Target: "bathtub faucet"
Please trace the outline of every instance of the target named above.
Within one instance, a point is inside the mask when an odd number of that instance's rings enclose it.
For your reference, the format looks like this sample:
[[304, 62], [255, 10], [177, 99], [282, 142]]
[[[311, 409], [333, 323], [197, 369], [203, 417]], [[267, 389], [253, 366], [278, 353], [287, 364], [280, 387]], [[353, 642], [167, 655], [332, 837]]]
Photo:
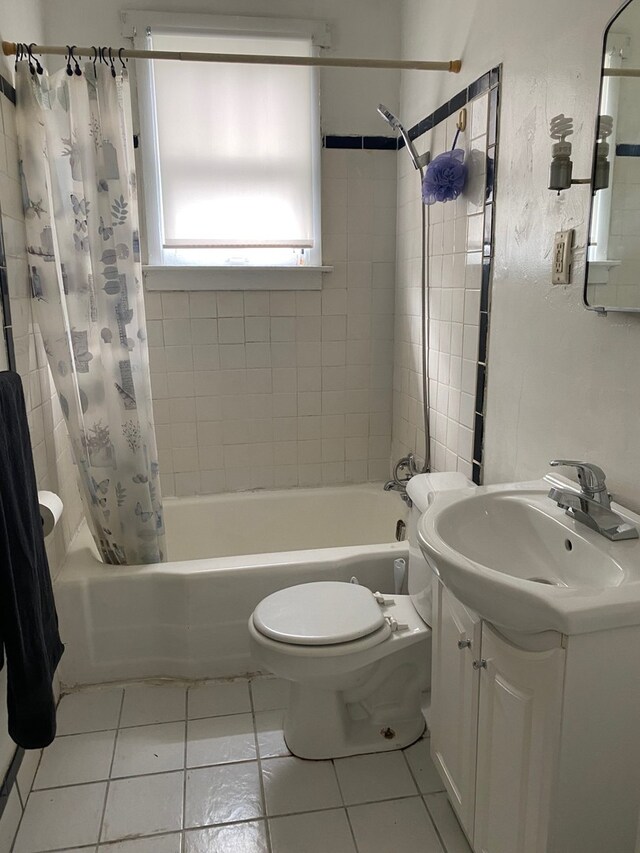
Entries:
[[401, 499], [410, 507], [413, 505], [406, 491], [406, 485], [412, 477], [420, 472], [420, 468], [413, 453], [410, 453], [406, 456], [401, 458], [394, 466], [392, 479], [386, 482], [383, 487], [385, 491], [395, 491], [399, 492]]

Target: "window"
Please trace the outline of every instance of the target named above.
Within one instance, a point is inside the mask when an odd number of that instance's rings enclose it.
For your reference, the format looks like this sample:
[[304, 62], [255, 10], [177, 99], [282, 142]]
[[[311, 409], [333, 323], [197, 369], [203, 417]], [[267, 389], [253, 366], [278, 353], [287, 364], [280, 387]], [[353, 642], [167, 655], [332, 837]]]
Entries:
[[[319, 166], [320, 144], [317, 71], [310, 67], [156, 60], [138, 64], [147, 241], [151, 265], [240, 266], [320, 266]], [[229, 18], [198, 16], [186, 24], [182, 16], [146, 15], [144, 46], [153, 50], [222, 53], [313, 56], [318, 25], [274, 19]]]

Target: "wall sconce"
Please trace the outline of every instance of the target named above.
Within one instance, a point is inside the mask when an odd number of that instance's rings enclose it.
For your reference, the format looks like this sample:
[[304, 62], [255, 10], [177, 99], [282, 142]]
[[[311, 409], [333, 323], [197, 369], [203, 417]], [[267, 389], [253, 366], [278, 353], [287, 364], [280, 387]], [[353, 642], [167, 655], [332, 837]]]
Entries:
[[[550, 120], [550, 135], [552, 139], [557, 140], [552, 147], [552, 156], [549, 175], [549, 189], [559, 192], [569, 188], [573, 185], [586, 184], [592, 184], [592, 178], [576, 179], [572, 177], [573, 164], [571, 159], [572, 145], [566, 138], [573, 134], [573, 119], [560, 114]], [[606, 140], [611, 134], [613, 130], [613, 117], [606, 115], [599, 116], [596, 155], [596, 164], [593, 185], [593, 191], [606, 188], [609, 182], [610, 165], [608, 160], [609, 146]]]

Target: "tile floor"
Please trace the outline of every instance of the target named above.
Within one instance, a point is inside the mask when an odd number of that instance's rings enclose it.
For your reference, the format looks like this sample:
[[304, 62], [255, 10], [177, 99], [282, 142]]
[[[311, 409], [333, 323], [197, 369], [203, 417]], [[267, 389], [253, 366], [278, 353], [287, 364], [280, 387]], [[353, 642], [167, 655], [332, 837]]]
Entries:
[[428, 738], [402, 751], [317, 762], [302, 761], [289, 754], [282, 735], [282, 709], [286, 702], [286, 684], [276, 679], [256, 678], [191, 686], [138, 684], [93, 689], [64, 696], [58, 709], [59, 737], [42, 755], [12, 853], [224, 853], [470, 853], [429, 756]]

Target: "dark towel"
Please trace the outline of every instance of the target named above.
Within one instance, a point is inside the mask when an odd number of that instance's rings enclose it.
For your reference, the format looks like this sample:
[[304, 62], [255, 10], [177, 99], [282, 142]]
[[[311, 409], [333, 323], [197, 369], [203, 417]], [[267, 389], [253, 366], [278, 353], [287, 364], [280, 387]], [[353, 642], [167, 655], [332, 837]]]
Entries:
[[[58, 625], [40, 515], [36, 481], [24, 398], [20, 376], [12, 372], [0, 372], [0, 637], [7, 663], [7, 697], [9, 734], [19, 746], [29, 749], [45, 747], [51, 743], [56, 733], [55, 705], [52, 686], [53, 675], [64, 649], [58, 633]], [[0, 669], [4, 662], [0, 655]]]

